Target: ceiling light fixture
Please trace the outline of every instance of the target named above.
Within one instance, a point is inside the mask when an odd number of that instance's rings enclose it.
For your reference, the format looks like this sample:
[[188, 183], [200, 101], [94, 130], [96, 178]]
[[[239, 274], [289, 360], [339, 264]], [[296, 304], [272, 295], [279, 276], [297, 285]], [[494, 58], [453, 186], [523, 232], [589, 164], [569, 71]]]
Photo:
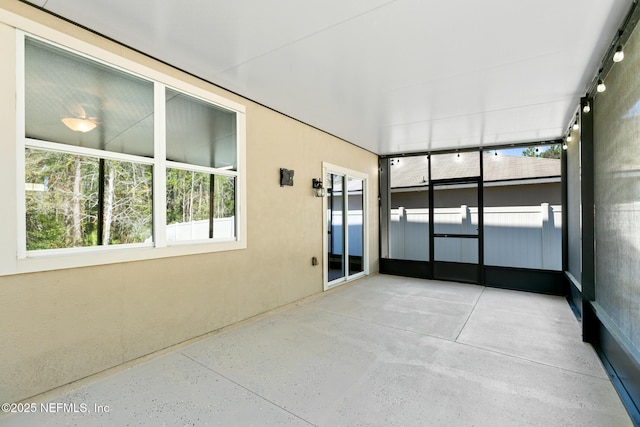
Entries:
[[61, 120], [65, 126], [74, 131], [84, 133], [88, 132], [96, 128], [97, 124], [96, 122], [90, 119], [84, 118], [70, 117], [66, 117], [61, 119]]
[[597, 85], [597, 92], [601, 93], [605, 91], [606, 91], [606, 86], [603, 81], [604, 80], [599, 79]]
[[569, 142], [572, 140], [572, 135], [570, 134], [568, 134], [566, 138], [566, 141]]
[[568, 149], [568, 145], [565, 143], [564, 145], [563, 143], [562, 149], [566, 151]]
[[617, 62], [621, 62], [624, 58], [624, 53], [622, 48], [623, 47], [619, 45], [616, 50], [616, 51], [613, 56], [613, 61], [617, 63]]
[[592, 110], [591, 109], [589, 102], [587, 102], [583, 107], [583, 111], [584, 113], [588, 113]]
[[573, 127], [572, 125], [573, 130], [579, 130], [580, 126], [578, 120], [577, 122], [577, 118], [576, 120], [573, 125]]

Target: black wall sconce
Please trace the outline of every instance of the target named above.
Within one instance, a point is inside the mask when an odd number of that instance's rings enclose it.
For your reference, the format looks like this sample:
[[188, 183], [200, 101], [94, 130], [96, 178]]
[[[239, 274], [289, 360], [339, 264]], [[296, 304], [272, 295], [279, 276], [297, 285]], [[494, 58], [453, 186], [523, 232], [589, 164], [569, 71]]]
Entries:
[[316, 197], [324, 197], [326, 194], [326, 192], [321, 179], [314, 179], [316, 178], [312, 179], [312, 188], [314, 189], [314, 193]]

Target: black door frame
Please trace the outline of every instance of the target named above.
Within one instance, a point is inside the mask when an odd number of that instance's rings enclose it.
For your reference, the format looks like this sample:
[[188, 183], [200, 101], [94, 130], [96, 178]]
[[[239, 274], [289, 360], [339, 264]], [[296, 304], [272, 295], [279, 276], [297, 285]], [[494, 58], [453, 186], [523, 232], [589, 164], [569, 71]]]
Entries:
[[[443, 179], [430, 181], [429, 190], [429, 258], [431, 262], [431, 278], [437, 280], [450, 280], [484, 285], [484, 227], [483, 214], [484, 210], [482, 170], [482, 161], [480, 161], [480, 176], [449, 179]], [[435, 233], [435, 186], [456, 185], [459, 184], [476, 184], [477, 192], [478, 224], [478, 234], [469, 234], [451, 233], [443, 234]], [[436, 261], [435, 254], [435, 238], [468, 238], [477, 239], [478, 243], [478, 264], [456, 262]]]

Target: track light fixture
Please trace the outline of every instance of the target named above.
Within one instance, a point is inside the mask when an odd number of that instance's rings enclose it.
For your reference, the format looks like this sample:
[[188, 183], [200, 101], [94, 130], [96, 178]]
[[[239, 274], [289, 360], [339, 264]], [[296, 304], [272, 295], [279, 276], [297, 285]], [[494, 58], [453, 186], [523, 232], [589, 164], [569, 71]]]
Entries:
[[587, 101], [583, 107], [583, 112], [585, 113], [589, 113], [591, 110], [590, 103], [588, 102]]
[[568, 142], [572, 141], [572, 135], [569, 133], [566, 137], [566, 141]]
[[578, 121], [577, 118], [572, 127], [573, 130], [579, 130], [580, 126]]
[[623, 47], [619, 45], [616, 50], [616, 51], [613, 56], [613, 61], [617, 63], [617, 62], [621, 62], [624, 58], [624, 53], [622, 48]]
[[562, 149], [566, 151], [568, 149], [568, 145], [565, 143], [564, 145], [563, 143]]
[[596, 87], [597, 92], [601, 93], [605, 91], [606, 91], [606, 86], [601, 78], [600, 80], [599, 78], [597, 85], [597, 89]]

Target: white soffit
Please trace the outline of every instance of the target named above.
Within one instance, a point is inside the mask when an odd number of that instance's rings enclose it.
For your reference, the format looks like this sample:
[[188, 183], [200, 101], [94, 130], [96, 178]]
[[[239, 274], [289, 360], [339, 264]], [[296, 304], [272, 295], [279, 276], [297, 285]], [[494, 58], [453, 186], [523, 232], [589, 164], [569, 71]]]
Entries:
[[196, 0], [188, 2], [145, 0], [96, 0], [81, 3], [69, 0], [46, 0], [32, 3], [122, 43], [378, 154], [425, 151], [539, 141], [562, 136], [633, 0], [539, 0], [532, 2], [501, 0], [461, 0], [456, 2], [408, 0], [357, 0], [343, 1], [249, 0], [234, 2], [219, 0]]

